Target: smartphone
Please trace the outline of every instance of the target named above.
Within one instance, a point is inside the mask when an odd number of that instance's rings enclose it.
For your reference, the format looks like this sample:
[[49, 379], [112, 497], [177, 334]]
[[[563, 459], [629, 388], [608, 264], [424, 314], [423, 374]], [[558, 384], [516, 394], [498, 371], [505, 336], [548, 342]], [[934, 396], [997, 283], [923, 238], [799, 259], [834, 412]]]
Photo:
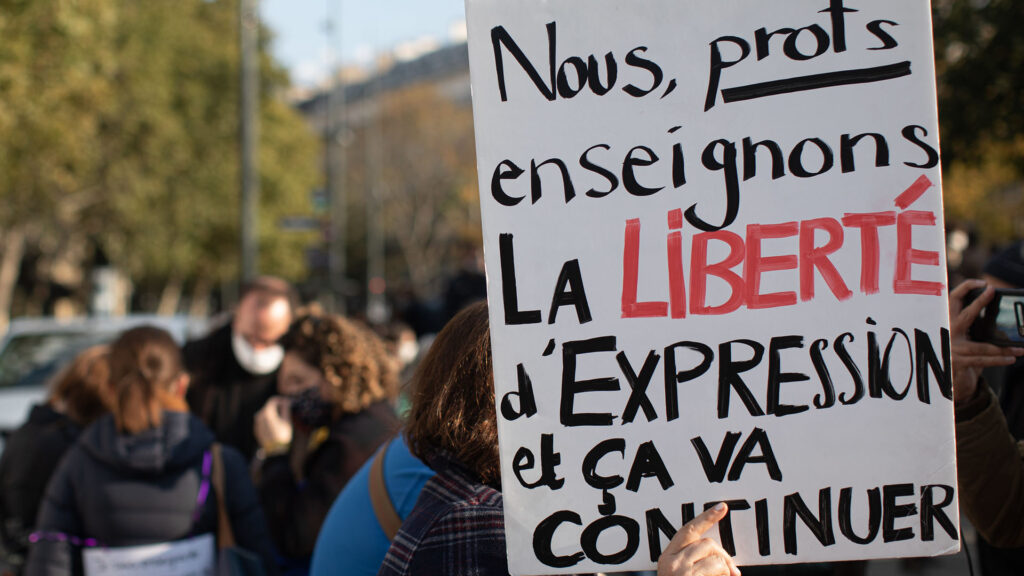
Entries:
[[[1000, 346], [1024, 346], [1024, 289], [1007, 289], [997, 288], [992, 300], [981, 312], [979, 316], [969, 329], [969, 334], [972, 340], [994, 344]], [[983, 288], [969, 292], [964, 301], [965, 306], [982, 294]]]

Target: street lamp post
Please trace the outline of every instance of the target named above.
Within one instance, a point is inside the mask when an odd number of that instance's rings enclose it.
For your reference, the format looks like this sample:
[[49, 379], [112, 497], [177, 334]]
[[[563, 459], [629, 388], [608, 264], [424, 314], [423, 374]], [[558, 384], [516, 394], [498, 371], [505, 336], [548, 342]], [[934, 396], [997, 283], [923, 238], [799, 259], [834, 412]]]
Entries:
[[259, 76], [257, 47], [259, 27], [258, 0], [240, 0], [239, 11], [240, 58], [241, 75], [240, 80], [240, 146], [241, 180], [240, 226], [241, 274], [243, 281], [252, 280], [258, 273], [257, 209], [259, 194], [259, 180], [257, 155], [259, 132], [257, 111], [258, 105], [258, 86]]

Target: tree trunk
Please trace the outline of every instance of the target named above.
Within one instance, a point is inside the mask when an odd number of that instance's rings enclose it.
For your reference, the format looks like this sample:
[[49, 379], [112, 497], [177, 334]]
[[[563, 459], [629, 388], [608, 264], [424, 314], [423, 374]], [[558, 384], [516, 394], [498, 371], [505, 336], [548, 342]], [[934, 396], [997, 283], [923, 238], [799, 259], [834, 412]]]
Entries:
[[2, 257], [0, 257], [0, 333], [5, 332], [10, 319], [13, 295], [17, 282], [25, 247], [25, 232], [23, 228], [13, 227], [3, 234]]
[[189, 312], [189, 316], [205, 318], [209, 315], [210, 303], [210, 297], [212, 289], [212, 283], [208, 276], [200, 275], [197, 280], [192, 292]]
[[164, 316], [171, 316], [176, 313], [180, 302], [183, 288], [183, 281], [180, 277], [174, 276], [168, 282], [163, 289], [157, 309], [156, 314]]

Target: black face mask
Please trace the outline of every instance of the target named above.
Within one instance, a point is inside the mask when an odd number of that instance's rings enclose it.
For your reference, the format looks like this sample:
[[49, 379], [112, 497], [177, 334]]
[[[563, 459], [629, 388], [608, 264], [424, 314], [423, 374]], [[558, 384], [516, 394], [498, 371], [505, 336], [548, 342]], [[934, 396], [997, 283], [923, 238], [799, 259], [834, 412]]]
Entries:
[[323, 399], [318, 388], [314, 387], [305, 390], [291, 398], [291, 415], [293, 423], [311, 430], [329, 425], [331, 421], [332, 411], [332, 405], [327, 401]]

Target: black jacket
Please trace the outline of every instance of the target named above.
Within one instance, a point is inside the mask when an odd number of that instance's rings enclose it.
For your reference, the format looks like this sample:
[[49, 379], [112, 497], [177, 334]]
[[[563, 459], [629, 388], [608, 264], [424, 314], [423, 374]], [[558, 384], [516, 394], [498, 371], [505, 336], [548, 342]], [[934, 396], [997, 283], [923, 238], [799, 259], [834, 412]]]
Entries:
[[73, 421], [44, 404], [33, 406], [27, 421], [10, 435], [6, 442], [3, 454], [0, 458], [0, 535], [2, 539], [4, 560], [15, 569], [22, 567], [28, 548], [29, 536], [34, 529], [38, 510], [44, 495], [45, 488], [64, 454], [75, 442], [81, 430]]
[[380, 446], [392, 438], [399, 428], [399, 422], [390, 403], [378, 401], [359, 413], [343, 415], [311, 440], [316, 445], [303, 463], [304, 481], [297, 482], [289, 465], [289, 455], [271, 457], [261, 465], [258, 489], [271, 526], [273, 540], [281, 554], [290, 559], [307, 559], [311, 557], [317, 537], [331, 505], [347, 483]]
[[[130, 546], [170, 541], [205, 533], [216, 533], [217, 517], [216, 497], [212, 489], [195, 522], [204, 453], [212, 447], [213, 435], [196, 417], [186, 413], [164, 412], [162, 426], [134, 435], [120, 435], [111, 416], [105, 416], [83, 432], [81, 438], [68, 452], [50, 482], [38, 519], [39, 541], [31, 546], [26, 575], [81, 574], [80, 551], [64, 540], [70, 537], [82, 539], [93, 538], [102, 546]], [[224, 447], [223, 458], [226, 505], [237, 545], [261, 555], [268, 574], [276, 573], [265, 519], [249, 476], [246, 463], [237, 451]]]
[[187, 343], [183, 350], [185, 363], [192, 376], [191, 384], [186, 398], [192, 412], [199, 416], [212, 431], [218, 440], [239, 450], [247, 460], [251, 460], [258, 447], [253, 431], [255, 415], [276, 392], [276, 371], [266, 375], [254, 375], [242, 368], [235, 358], [231, 343], [231, 322], [200, 339]]

